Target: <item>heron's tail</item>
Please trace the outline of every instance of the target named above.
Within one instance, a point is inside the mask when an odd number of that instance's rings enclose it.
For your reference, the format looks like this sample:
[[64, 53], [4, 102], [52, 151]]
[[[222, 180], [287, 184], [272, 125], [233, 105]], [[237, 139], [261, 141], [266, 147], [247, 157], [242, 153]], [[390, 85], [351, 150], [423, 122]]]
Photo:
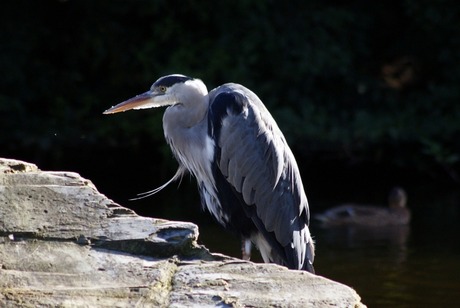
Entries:
[[129, 201], [137, 200], [152, 196], [153, 195], [157, 193], [166, 187], [171, 183], [176, 180], [179, 179], [181, 180], [183, 175], [186, 173], [186, 168], [180, 165], [174, 176], [168, 181], [164, 184], [159, 187], [149, 191], [137, 194], [138, 197], [133, 198], [128, 200], [131, 200]]

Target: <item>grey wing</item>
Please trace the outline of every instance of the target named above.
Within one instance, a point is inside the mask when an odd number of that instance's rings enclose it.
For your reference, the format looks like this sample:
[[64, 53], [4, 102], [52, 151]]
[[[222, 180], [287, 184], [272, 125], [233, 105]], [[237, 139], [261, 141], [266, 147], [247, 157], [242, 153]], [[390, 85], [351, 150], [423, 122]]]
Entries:
[[310, 269], [314, 256], [313, 244], [308, 228], [309, 214], [308, 203], [304, 191], [299, 172], [295, 159], [275, 121], [257, 96], [249, 90], [239, 85], [227, 84], [210, 93], [211, 104], [210, 109], [210, 118], [211, 135], [216, 139], [216, 157], [218, 168], [227, 181], [248, 207], [248, 213], [253, 213], [251, 218], [257, 227], [281, 261], [271, 260], [277, 263], [281, 263], [291, 268], [302, 269]]

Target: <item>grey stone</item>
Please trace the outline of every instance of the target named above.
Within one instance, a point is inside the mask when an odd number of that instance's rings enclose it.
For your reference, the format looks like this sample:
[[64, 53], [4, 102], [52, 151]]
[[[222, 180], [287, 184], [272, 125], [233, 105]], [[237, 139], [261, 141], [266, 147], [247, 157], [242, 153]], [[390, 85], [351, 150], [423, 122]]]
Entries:
[[241, 307], [364, 307], [355, 291], [344, 285], [306, 272], [294, 271], [273, 264], [256, 264], [209, 252], [206, 248], [197, 244], [198, 228], [192, 223], [142, 217], [100, 194], [91, 182], [72, 172], [48, 172], [39, 170], [35, 165], [17, 160], [0, 159], [0, 307]]

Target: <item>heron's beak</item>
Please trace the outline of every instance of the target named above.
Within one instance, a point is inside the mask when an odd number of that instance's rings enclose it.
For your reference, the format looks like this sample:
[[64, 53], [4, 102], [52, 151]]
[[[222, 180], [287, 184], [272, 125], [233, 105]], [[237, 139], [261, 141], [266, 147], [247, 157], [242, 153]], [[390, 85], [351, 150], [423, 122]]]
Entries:
[[115, 113], [122, 112], [133, 109], [142, 109], [154, 107], [153, 102], [153, 98], [157, 96], [150, 91], [147, 91], [123, 102], [103, 112], [103, 114], [111, 114]]

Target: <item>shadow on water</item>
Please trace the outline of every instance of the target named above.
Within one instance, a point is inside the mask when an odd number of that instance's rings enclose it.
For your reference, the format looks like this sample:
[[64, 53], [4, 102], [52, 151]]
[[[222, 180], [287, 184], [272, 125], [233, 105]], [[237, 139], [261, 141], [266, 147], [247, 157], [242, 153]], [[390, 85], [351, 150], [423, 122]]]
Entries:
[[318, 274], [346, 284], [356, 289], [363, 299], [364, 303], [373, 307], [377, 304], [394, 306], [403, 302], [404, 292], [399, 293], [398, 284], [399, 276], [408, 260], [408, 240], [411, 228], [405, 226], [393, 228], [366, 229], [351, 227], [345, 227], [321, 230], [313, 228], [318, 242], [316, 266]]

